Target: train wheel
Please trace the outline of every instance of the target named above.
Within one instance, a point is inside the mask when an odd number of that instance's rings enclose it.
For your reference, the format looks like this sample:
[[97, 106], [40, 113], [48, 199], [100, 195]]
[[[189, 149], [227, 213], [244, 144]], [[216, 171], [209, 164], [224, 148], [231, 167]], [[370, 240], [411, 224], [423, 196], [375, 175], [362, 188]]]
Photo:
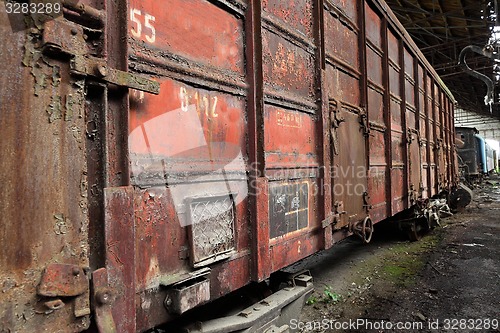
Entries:
[[354, 229], [354, 233], [359, 237], [362, 239], [363, 243], [367, 244], [368, 243], [370, 242], [372, 237], [374, 228], [372, 220], [368, 217], [364, 217], [366, 218], [361, 222], [356, 225]]

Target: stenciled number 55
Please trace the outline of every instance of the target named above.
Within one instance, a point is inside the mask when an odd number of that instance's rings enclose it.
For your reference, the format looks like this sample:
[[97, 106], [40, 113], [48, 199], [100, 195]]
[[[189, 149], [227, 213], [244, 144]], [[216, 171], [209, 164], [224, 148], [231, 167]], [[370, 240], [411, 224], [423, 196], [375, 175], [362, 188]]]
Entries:
[[146, 13], [142, 13], [139, 9], [130, 8], [130, 19], [133, 25], [131, 31], [132, 36], [140, 39], [143, 32], [143, 26], [145, 31], [144, 34], [145, 39], [150, 43], [154, 43], [156, 39], [156, 31], [153, 25], [155, 21], [155, 17], [151, 15]]

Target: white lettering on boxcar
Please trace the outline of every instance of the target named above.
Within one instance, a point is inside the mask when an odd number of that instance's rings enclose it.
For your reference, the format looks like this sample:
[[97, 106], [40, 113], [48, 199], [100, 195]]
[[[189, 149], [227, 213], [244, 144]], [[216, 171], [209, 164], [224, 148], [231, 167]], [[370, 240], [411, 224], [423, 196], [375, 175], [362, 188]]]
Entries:
[[[155, 21], [155, 17], [147, 13], [143, 13], [139, 10], [131, 7], [130, 11], [131, 31], [132, 36], [140, 39], [143, 35], [143, 26], [145, 31], [144, 36], [145, 40], [150, 43], [154, 43], [156, 39], [156, 30], [153, 25]], [[142, 16], [144, 18], [142, 21]]]
[[201, 94], [197, 91], [190, 95], [185, 87], [181, 87], [180, 91], [181, 111], [187, 112], [189, 104], [194, 104], [199, 115], [203, 114], [207, 117], [212, 118], [216, 118], [220, 115], [217, 112], [217, 107], [218, 97], [216, 96], [211, 97], [207, 94]]

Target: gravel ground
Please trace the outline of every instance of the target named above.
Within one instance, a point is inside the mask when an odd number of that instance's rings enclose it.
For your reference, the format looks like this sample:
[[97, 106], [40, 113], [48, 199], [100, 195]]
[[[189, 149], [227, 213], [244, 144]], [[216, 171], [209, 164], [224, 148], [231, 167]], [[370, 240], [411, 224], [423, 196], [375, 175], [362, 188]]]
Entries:
[[362, 245], [355, 239], [349, 239], [326, 251], [300, 262], [294, 269], [309, 269], [314, 277], [315, 290], [303, 310], [299, 321], [292, 321], [291, 326], [301, 332], [500, 332], [500, 221], [500, 187], [492, 183], [475, 189], [475, 199], [464, 211], [442, 221], [442, 226], [434, 230], [418, 242], [410, 242], [394, 232], [390, 232], [382, 226], [376, 228], [373, 241], [367, 245]]

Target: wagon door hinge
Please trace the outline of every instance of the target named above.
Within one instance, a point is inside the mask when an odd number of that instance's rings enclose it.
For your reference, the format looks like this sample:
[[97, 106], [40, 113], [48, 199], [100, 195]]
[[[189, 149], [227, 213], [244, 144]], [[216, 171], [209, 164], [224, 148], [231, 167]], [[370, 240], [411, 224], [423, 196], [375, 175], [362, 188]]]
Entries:
[[[43, 51], [47, 56], [61, 58], [61, 56], [69, 58], [71, 73], [76, 76], [92, 77], [101, 81], [123, 87], [127, 87], [154, 94], [159, 94], [160, 86], [158, 82], [139, 75], [116, 69], [107, 66], [107, 59], [88, 55], [92, 53], [92, 40], [89, 40], [88, 31], [92, 31], [93, 35], [102, 35], [103, 31], [99, 29], [91, 29], [65, 19], [54, 19], [44, 23], [42, 37], [43, 47]], [[104, 15], [101, 11], [88, 6], [80, 7], [76, 9], [84, 10], [85, 14], [94, 13], [93, 18], [98, 18], [101, 23]]]
[[334, 211], [325, 218], [322, 222], [322, 227], [325, 228], [329, 226], [330, 225], [335, 224], [339, 221], [342, 214], [346, 214], [347, 212], [343, 210], [344, 206], [343, 201], [336, 201], [334, 204]]
[[342, 117], [339, 117], [339, 111], [341, 107], [340, 102], [334, 98], [329, 98], [330, 120], [330, 132], [332, 144], [333, 151], [334, 155], [338, 155], [339, 151], [339, 144], [338, 140], [337, 129], [340, 125], [340, 124], [346, 120]]
[[104, 268], [100, 268], [92, 273], [93, 294], [92, 296], [94, 307], [96, 324], [99, 332], [102, 333], [117, 333], [117, 327], [112, 314], [113, 303], [115, 299], [115, 295], [108, 282], [108, 271]]
[[410, 143], [412, 143], [414, 139], [413, 137], [413, 133], [410, 128], [409, 130], [408, 128], [407, 133], [407, 144], [410, 145], [412, 144]]
[[73, 303], [73, 314], [75, 318], [87, 317], [91, 314], [90, 305], [90, 290], [89, 283], [88, 268], [70, 264], [54, 263], [48, 265], [43, 272], [39, 285], [37, 287], [37, 295], [42, 296], [42, 303], [37, 309], [40, 313], [49, 314], [64, 307], [69, 303]]
[[414, 184], [410, 184], [409, 189], [409, 198], [411, 203], [414, 204], [418, 201], [419, 195], [419, 193], [415, 188]]
[[439, 151], [442, 147], [442, 141], [441, 139], [437, 139], [435, 145], [434, 150]]
[[372, 205], [369, 203], [370, 199], [368, 192], [364, 192], [363, 195], [363, 206], [367, 213], [372, 209]]
[[323, 229], [326, 228], [331, 225], [336, 223], [340, 217], [339, 214], [335, 213], [331, 213], [323, 220], [322, 221], [322, 227]]
[[370, 130], [367, 113], [366, 113], [365, 109], [359, 108], [359, 119], [361, 126], [362, 127], [364, 136], [368, 136], [370, 132]]

